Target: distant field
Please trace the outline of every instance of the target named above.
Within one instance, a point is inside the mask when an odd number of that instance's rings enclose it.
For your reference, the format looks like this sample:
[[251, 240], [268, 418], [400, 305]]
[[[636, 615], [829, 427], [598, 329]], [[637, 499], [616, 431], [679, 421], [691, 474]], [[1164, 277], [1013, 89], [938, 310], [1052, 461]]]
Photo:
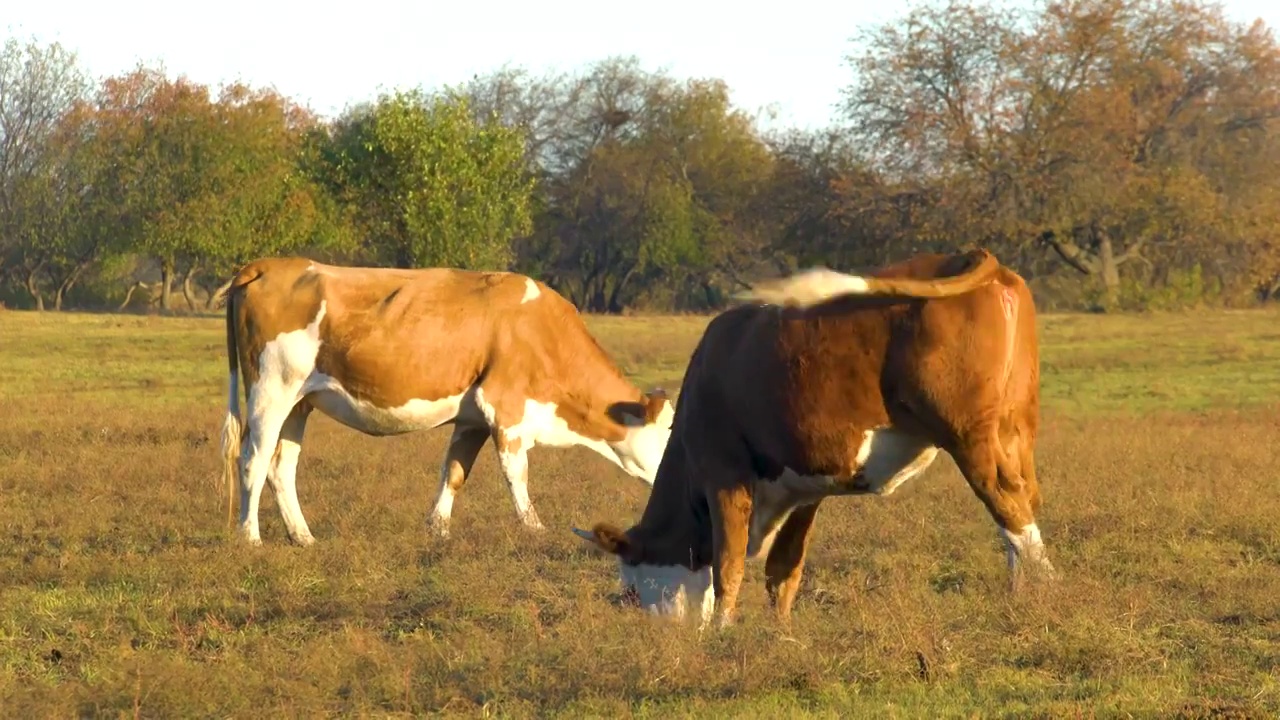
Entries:
[[[586, 549], [567, 529], [603, 519], [627, 526], [644, 506], [645, 487], [586, 450], [538, 449], [532, 455], [530, 493], [548, 532], [529, 534], [517, 522], [491, 450], [486, 450], [454, 510], [453, 539], [441, 543], [423, 532], [447, 430], [386, 439], [367, 438], [316, 415], [310, 425], [299, 472], [301, 506], [319, 542], [306, 550], [288, 546], [270, 491], [262, 497], [263, 548], [244, 548], [228, 535], [216, 444], [227, 389], [221, 320], [0, 312], [0, 705], [6, 717], [484, 716], [651, 717], [1276, 717], [1280, 710], [1280, 407], [1280, 314], [1256, 311], [1144, 316], [1042, 316], [1044, 411], [1038, 459], [1046, 503], [1039, 519], [1062, 582], [1012, 599], [1004, 591], [1004, 559], [993, 525], [948, 459], [886, 499], [841, 499], [823, 504], [794, 620], [794, 638], [782, 638], [767, 609], [761, 565], [748, 565], [740, 625], [705, 638], [613, 605], [614, 562]], [[675, 388], [705, 317], [589, 318], [593, 332], [637, 383]]]

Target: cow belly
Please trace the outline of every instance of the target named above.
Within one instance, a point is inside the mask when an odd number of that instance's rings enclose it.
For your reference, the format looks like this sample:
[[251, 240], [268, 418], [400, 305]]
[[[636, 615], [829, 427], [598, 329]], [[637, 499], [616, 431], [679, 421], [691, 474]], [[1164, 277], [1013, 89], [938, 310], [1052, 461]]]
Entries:
[[774, 481], [786, 496], [795, 500], [795, 505], [806, 504], [828, 496], [837, 495], [872, 494], [889, 495], [909, 479], [929, 466], [936, 457], [939, 449], [926, 439], [888, 427], [865, 431], [856, 453], [852, 476], [839, 477], [800, 475], [789, 468]]
[[384, 408], [353, 397], [334, 378], [317, 374], [308, 379], [304, 397], [315, 407], [344, 425], [370, 435], [385, 436], [435, 428], [459, 417], [467, 391], [455, 395], [437, 399], [412, 399], [397, 407]]
[[936, 458], [939, 449], [927, 440], [890, 428], [865, 431], [856, 455], [857, 469], [851, 478], [816, 475], [800, 475], [788, 467], [775, 480], [761, 480], [756, 483], [748, 544], [748, 556], [754, 558], [768, 552], [776, 533], [794, 509], [831, 496], [870, 494], [889, 495], [909, 479], [926, 469]]
[[857, 456], [859, 469], [855, 477], [854, 492], [889, 495], [909, 479], [927, 468], [935, 459], [939, 449], [929, 441], [890, 427], [866, 431]]

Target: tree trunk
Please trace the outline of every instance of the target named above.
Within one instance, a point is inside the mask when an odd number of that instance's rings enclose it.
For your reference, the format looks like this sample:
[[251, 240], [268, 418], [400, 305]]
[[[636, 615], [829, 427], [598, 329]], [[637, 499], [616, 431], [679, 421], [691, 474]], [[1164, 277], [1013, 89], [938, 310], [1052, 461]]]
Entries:
[[38, 268], [28, 272], [25, 283], [28, 291], [35, 303], [36, 310], [41, 312], [45, 310], [45, 303], [37, 281]]
[[614, 286], [612, 290], [609, 294], [605, 309], [608, 314], [621, 314], [621, 309], [619, 300], [625, 278], [618, 281]]
[[222, 298], [223, 293], [227, 291], [235, 279], [234, 275], [216, 288], [212, 289], [208, 289], [208, 296], [205, 307], [206, 311], [211, 312], [217, 309], [219, 302]]
[[145, 283], [141, 281], [136, 281], [128, 290], [122, 303], [118, 307], [117, 311], [123, 311], [128, 305], [133, 295], [139, 288], [146, 289], [147, 287]]
[[171, 309], [171, 303], [170, 299], [174, 275], [174, 269], [171, 261], [166, 261], [162, 264], [161, 273], [162, 271], [161, 296], [160, 300], [162, 311], [168, 313]]
[[1280, 294], [1280, 274], [1277, 274], [1266, 286], [1265, 292], [1262, 298], [1264, 303], [1274, 299], [1279, 292]]
[[588, 307], [589, 312], [594, 312], [596, 313], [603, 312], [606, 306], [605, 295], [605, 291], [603, 286], [598, 286], [592, 292]]
[[88, 267], [88, 263], [81, 263], [74, 268], [59, 285], [55, 295], [55, 310], [60, 311], [63, 309], [63, 304], [65, 296], [74, 286], [84, 271]]
[[634, 266], [626, 272], [616, 283], [610, 293], [606, 308], [610, 314], [621, 314], [623, 308], [621, 301], [623, 289], [628, 285], [635, 274]]
[[395, 266], [400, 269], [409, 269], [414, 267], [413, 259], [409, 248], [405, 245], [401, 245], [396, 248], [395, 255]]
[[700, 283], [704, 296], [705, 309], [715, 309], [719, 304], [719, 294], [709, 281], [704, 280]]
[[198, 272], [199, 266], [194, 264], [185, 274], [182, 283], [182, 288], [183, 296], [191, 312], [194, 313], [198, 310], [194, 292], [193, 283], [194, 276]]
[[1099, 271], [1103, 284], [1103, 301], [1105, 308], [1109, 310], [1114, 309], [1119, 300], [1120, 283], [1119, 268], [1115, 254], [1112, 240], [1107, 230], [1097, 230]]

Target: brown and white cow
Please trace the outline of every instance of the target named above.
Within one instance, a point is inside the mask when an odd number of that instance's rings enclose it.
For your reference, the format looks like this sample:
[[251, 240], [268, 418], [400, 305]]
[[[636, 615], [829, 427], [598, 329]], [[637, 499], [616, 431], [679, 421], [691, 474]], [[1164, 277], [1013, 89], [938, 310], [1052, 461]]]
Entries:
[[760, 285], [745, 297], [770, 304], [742, 304], [711, 320], [689, 361], [668, 445], [640, 522], [624, 532], [606, 522], [574, 532], [618, 557], [625, 594], [654, 613], [682, 616], [691, 607], [707, 622], [714, 611], [722, 625], [733, 618], [746, 558], [766, 555], [766, 588], [780, 620], [787, 625], [817, 508], [826, 496], [889, 494], [930, 465], [942, 448], [948, 451], [1006, 539], [1011, 578], [1020, 577], [1023, 564], [1054, 576], [1034, 517], [1041, 503], [1033, 460], [1038, 418], [1039, 373], [1035, 309], [1024, 280], [984, 250], [950, 255], [921, 255], [863, 277], [818, 269]]
[[[270, 481], [290, 539], [305, 546], [314, 542], [297, 500], [295, 474], [308, 413], [315, 407], [345, 425], [373, 436], [393, 435], [455, 424], [441, 472], [439, 490], [431, 521], [439, 534], [447, 536], [452, 507], [485, 441], [492, 437], [519, 519], [528, 527], [542, 529], [527, 491], [528, 452], [533, 446], [586, 446], [651, 485], [670, 431], [673, 409], [663, 390], [644, 393], [629, 383], [590, 334], [575, 307], [548, 286], [518, 274], [440, 268], [411, 270], [331, 266], [296, 257], [259, 259], [242, 268], [226, 290], [226, 323], [230, 376], [229, 405], [222, 439], [229, 498], [238, 479], [240, 488], [240, 529], [251, 543], [261, 543], [257, 516], [262, 485]], [[248, 421], [240, 427], [238, 372], [244, 375]]]

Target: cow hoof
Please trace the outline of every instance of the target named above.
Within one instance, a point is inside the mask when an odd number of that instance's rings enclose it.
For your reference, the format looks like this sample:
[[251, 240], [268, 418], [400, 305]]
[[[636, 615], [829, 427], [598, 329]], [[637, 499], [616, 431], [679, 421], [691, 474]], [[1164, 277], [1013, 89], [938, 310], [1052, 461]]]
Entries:
[[1028, 587], [1052, 585], [1059, 581], [1060, 575], [1054, 567], [1035, 567], [1021, 568], [1009, 578], [1008, 587], [1010, 593], [1015, 594], [1026, 591]]
[[449, 521], [438, 517], [433, 517], [428, 523], [428, 528], [430, 532], [440, 539], [448, 539], [450, 536], [449, 525]]
[[295, 544], [301, 547], [308, 547], [316, 543], [316, 539], [309, 533], [305, 534], [306, 535], [291, 536], [291, 541]]

